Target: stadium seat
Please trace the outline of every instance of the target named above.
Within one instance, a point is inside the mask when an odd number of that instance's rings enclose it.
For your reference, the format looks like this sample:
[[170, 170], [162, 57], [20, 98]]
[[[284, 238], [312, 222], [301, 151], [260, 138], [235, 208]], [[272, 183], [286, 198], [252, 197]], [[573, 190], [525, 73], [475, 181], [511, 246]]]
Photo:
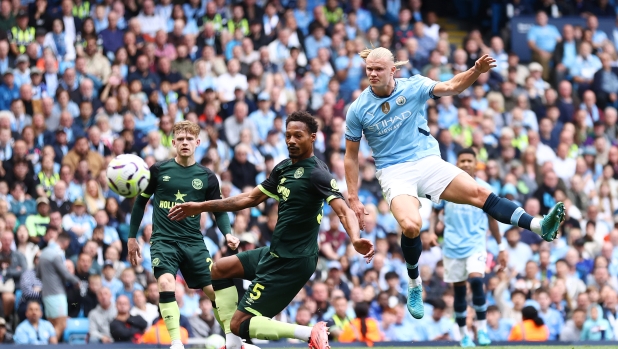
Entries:
[[64, 332], [63, 339], [65, 343], [74, 344], [86, 344], [88, 336], [89, 328], [89, 320], [86, 318], [67, 318], [67, 326]]

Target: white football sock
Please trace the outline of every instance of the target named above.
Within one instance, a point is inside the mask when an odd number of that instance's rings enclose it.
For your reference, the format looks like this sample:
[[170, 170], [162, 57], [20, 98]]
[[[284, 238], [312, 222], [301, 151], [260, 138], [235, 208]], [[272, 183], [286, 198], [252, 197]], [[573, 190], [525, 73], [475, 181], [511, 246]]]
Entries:
[[312, 327], [297, 325], [295, 329], [294, 330], [294, 336], [295, 338], [303, 341], [308, 342], [311, 336]]
[[541, 223], [541, 219], [536, 217], [532, 219], [530, 226], [532, 231], [539, 235], [543, 234], [542, 233]]
[[459, 329], [460, 335], [462, 339], [468, 335], [468, 333], [467, 326], [462, 326], [464, 327], [459, 327]]
[[487, 331], [487, 321], [486, 319], [484, 320], [476, 320], [476, 325], [477, 331]]
[[243, 343], [240, 337], [232, 333], [227, 333], [225, 337], [226, 337], [226, 349], [241, 349]]
[[178, 349], [184, 349], [184, 345], [181, 340], [172, 340], [171, 343], [171, 348]]
[[422, 284], [422, 280], [419, 274], [419, 277], [417, 279], [413, 280], [414, 279], [409, 279], [409, 287], [412, 288], [417, 287], [417, 286]]

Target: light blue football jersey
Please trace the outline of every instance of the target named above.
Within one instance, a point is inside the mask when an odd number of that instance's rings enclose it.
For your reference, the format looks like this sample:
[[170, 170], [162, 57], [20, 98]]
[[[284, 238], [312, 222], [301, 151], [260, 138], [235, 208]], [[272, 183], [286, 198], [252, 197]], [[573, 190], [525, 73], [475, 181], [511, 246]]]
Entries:
[[[457, 204], [443, 200], [437, 207], [439, 208], [444, 207], [444, 221], [445, 225], [444, 232], [444, 236], [443, 255], [449, 258], [456, 259], [461, 259], [466, 258], [475, 253], [486, 251], [486, 235], [488, 228], [488, 222], [487, 213], [481, 209], [470, 205], [465, 205]], [[491, 186], [483, 180], [476, 178], [476, 182], [481, 186], [491, 190]]]
[[415, 161], [431, 155], [440, 156], [438, 141], [430, 134], [426, 116], [426, 103], [428, 99], [433, 98], [433, 90], [437, 82], [420, 75], [415, 75], [406, 79], [395, 79], [395, 89], [389, 97], [379, 97], [375, 95], [370, 87], [364, 90], [358, 98], [349, 107], [346, 118], [346, 139], [353, 141], [360, 141], [363, 132], [373, 153], [377, 169], [382, 169], [399, 163]]

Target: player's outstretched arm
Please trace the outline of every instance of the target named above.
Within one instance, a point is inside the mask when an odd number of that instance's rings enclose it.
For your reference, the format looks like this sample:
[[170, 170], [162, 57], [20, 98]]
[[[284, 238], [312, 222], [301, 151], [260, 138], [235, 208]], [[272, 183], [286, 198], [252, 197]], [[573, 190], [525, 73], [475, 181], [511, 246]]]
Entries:
[[145, 194], [140, 194], [136, 199], [132, 209], [130, 221], [130, 225], [129, 236], [127, 244], [129, 260], [133, 266], [136, 266], [138, 257], [142, 258], [140, 250], [139, 245], [136, 240], [137, 233], [141, 224], [144, 214], [146, 206], [151, 195]]
[[257, 206], [269, 197], [256, 186], [251, 192], [224, 199], [201, 202], [189, 202], [174, 206], [169, 211], [168, 218], [175, 221], [181, 220], [187, 217], [199, 214], [203, 212], [229, 212], [238, 211], [247, 208]]
[[375, 253], [373, 243], [366, 239], [360, 238], [360, 234], [359, 225], [355, 213], [351, 210], [343, 199], [337, 198], [330, 201], [329, 204], [338, 216], [346, 231], [355, 249], [358, 253], [362, 254], [368, 263], [371, 261]]
[[480, 74], [488, 72], [492, 68], [496, 67], [496, 60], [488, 55], [484, 55], [475, 62], [475, 66], [464, 72], [459, 73], [449, 80], [444, 82], [440, 82], [436, 84], [433, 91], [433, 95], [439, 97], [457, 95], [461, 93], [473, 84], [478, 78]]
[[348, 198], [352, 210], [356, 215], [357, 220], [359, 224], [360, 229], [365, 229], [364, 216], [368, 214], [363, 205], [359, 200], [358, 195], [358, 186], [359, 168], [358, 155], [360, 142], [357, 142], [346, 140], [346, 150], [344, 158], [345, 178], [347, 186]]

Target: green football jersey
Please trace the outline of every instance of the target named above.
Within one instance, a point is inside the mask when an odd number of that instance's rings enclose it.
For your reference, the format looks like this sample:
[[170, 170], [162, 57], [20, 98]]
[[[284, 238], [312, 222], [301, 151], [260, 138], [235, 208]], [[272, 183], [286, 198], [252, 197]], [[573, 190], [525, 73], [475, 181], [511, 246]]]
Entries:
[[218, 180], [214, 173], [207, 168], [197, 163], [187, 167], [180, 166], [174, 158], [153, 164], [150, 169], [151, 175], [149, 185], [141, 195], [150, 198], [154, 193], [153, 204], [153, 226], [152, 241], [168, 240], [177, 241], [203, 241], [203, 236], [200, 229], [200, 215], [191, 216], [179, 221], [172, 221], [167, 216], [171, 207], [186, 202], [202, 202], [208, 200], [222, 199]]
[[313, 156], [293, 164], [290, 159], [282, 160], [272, 171], [269, 177], [258, 186], [263, 193], [279, 201], [278, 219], [273, 235], [270, 247], [271, 254], [284, 258], [293, 258], [310, 256], [318, 253], [318, 233], [323, 214], [324, 201], [329, 202], [336, 198], [343, 198], [338, 188], [336, 181], [330, 173], [325, 163]]

